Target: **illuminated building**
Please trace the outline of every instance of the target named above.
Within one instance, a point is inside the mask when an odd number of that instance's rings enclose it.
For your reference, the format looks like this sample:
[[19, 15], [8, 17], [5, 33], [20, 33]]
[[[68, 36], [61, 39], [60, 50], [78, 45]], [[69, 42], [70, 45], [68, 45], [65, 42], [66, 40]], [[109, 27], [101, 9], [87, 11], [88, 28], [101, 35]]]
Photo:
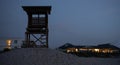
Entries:
[[5, 47], [6, 48], [12, 49], [15, 48], [21, 48], [21, 46], [23, 42], [24, 38], [17, 38], [19, 37], [15, 38], [17, 37], [13, 37], [11, 38], [4, 38], [0, 39], [0, 51], [3, 51]]
[[76, 46], [68, 43], [64, 45], [58, 48], [65, 51], [64, 52], [66, 51], [68, 53], [81, 52], [86, 52], [99, 53], [119, 53], [119, 48], [113, 45], [107, 44], [103, 44], [96, 46]]

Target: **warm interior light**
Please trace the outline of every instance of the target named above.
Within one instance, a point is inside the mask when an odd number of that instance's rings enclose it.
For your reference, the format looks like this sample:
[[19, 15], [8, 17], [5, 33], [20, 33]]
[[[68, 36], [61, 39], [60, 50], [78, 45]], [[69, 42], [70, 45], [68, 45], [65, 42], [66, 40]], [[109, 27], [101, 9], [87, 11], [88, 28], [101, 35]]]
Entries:
[[113, 50], [107, 49], [105, 49], [101, 52], [106, 53], [113, 53]]
[[78, 49], [82, 51], [87, 51], [87, 49], [82, 48]]
[[71, 52], [69, 51], [71, 50], [67, 50], [67, 53]]
[[99, 49], [94, 49], [95, 52], [99, 52]]
[[78, 52], [78, 49], [75, 49], [76, 52]]
[[12, 40], [7, 40], [7, 46], [11, 46], [11, 44]]

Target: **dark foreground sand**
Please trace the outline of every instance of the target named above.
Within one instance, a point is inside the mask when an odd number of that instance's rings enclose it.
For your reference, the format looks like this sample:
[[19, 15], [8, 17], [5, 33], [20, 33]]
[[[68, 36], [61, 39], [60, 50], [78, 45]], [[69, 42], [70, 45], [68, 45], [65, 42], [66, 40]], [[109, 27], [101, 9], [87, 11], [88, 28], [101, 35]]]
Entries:
[[66, 54], [59, 51], [50, 49], [42, 48], [20, 48], [22, 49], [12, 50], [12, 51], [0, 54], [0, 65], [120, 65], [120, 58], [87, 58], [74, 56], [70, 54]]

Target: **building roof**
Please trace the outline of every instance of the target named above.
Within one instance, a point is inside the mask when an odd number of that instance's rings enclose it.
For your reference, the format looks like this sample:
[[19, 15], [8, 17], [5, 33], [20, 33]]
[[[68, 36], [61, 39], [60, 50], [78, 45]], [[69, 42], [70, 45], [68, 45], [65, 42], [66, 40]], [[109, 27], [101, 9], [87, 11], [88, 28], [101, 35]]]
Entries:
[[120, 48], [117, 47], [113, 45], [109, 44], [101, 44], [95, 47], [102, 48], [107, 48], [116, 49], [120, 49]]
[[75, 46], [69, 43], [67, 43], [63, 45], [58, 48], [61, 49], [72, 48]]
[[97, 48], [101, 49], [105, 48], [116, 49], [120, 49], [120, 48], [117, 47], [113, 45], [109, 44], [102, 44], [95, 46], [76, 46], [69, 43], [67, 43], [59, 47], [59, 49], [63, 49], [72, 48]]
[[68, 43], [65, 44], [59, 47], [59, 49], [63, 49], [70, 48], [82, 48], [86, 46], [79, 46]]

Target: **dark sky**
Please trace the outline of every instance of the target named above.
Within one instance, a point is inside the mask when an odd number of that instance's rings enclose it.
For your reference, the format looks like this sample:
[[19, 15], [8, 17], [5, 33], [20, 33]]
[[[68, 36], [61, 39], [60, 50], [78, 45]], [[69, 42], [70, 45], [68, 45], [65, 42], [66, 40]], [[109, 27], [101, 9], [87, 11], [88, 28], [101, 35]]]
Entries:
[[24, 34], [27, 24], [27, 15], [25, 11], [24, 12], [21, 6], [38, 6], [51, 5], [52, 7], [51, 15], [49, 17], [49, 43], [50, 47], [57, 47], [64, 44], [65, 43], [70, 42], [68, 43], [72, 43], [76, 45], [94, 45], [107, 43], [111, 43], [120, 47], [120, 0], [0, 0], [0, 38], [15, 37], [17, 37], [24, 38]]

